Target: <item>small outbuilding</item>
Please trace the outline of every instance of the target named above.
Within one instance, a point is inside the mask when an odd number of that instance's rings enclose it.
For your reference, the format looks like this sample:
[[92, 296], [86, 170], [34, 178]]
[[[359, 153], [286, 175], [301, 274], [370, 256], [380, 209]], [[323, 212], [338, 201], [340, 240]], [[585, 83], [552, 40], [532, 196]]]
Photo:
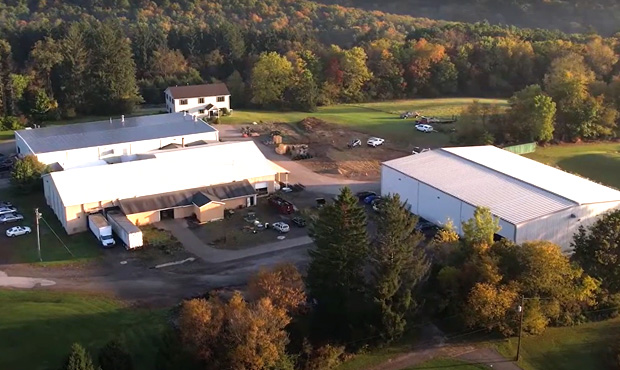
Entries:
[[488, 207], [499, 220], [501, 228], [497, 235], [518, 243], [534, 240], [546, 240], [558, 244], [568, 252], [573, 236], [581, 225], [588, 226], [608, 211], [620, 208], [620, 191], [599, 184], [493, 146], [476, 146], [438, 149], [389, 161], [382, 163], [381, 180], [381, 195], [397, 194], [409, 205], [411, 212], [439, 225], [444, 224], [451, 219], [458, 231], [462, 233], [462, 223], [472, 217], [477, 206]]

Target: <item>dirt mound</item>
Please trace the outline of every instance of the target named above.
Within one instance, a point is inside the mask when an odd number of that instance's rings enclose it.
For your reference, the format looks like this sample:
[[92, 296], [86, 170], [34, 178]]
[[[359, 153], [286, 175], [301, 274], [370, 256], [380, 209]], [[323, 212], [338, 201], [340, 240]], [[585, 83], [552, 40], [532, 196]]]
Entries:
[[328, 123], [320, 119], [313, 117], [307, 117], [298, 123], [299, 127], [303, 129], [306, 132], [311, 133], [319, 130], [323, 130], [327, 128], [329, 125]]

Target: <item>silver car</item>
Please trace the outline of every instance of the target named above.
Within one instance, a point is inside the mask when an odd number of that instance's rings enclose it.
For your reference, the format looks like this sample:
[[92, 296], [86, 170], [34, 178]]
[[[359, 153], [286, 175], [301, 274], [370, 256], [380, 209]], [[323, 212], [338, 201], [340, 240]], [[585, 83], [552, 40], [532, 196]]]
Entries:
[[21, 214], [15, 213], [8, 213], [10, 214], [6, 214], [0, 215], [0, 224], [11, 222], [20, 221], [24, 219], [24, 218]]
[[0, 206], [0, 215], [6, 214], [13, 213], [17, 212], [17, 208], [16, 208], [12, 206]]
[[16, 227], [9, 228], [6, 232], [6, 236], [9, 237], [14, 237], [29, 234], [31, 233], [31, 228], [26, 226], [14, 226]]

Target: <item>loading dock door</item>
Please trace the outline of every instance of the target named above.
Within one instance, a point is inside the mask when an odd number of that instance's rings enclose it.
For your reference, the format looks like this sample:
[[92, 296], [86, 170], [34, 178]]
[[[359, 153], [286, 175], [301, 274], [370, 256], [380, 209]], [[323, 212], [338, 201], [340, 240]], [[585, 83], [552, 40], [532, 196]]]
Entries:
[[160, 220], [173, 219], [174, 219], [174, 209], [166, 209], [160, 211]]
[[254, 185], [254, 187], [258, 195], [264, 195], [268, 194], [268, 182], [259, 182]]

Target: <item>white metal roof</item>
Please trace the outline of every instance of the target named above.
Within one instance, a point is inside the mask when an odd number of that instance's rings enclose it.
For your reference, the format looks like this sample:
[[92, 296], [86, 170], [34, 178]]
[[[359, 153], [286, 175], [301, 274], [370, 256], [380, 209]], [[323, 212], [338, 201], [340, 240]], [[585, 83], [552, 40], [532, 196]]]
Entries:
[[58, 172], [54, 172], [49, 175], [55, 184], [64, 206], [76, 205], [109, 200], [125, 199], [207, 186], [284, 173], [288, 171], [265, 158], [259, 149], [252, 141], [210, 144], [206, 146], [187, 148], [156, 153], [153, 158], [109, 165], [81, 168]]
[[[386, 162], [383, 164], [475, 206], [484, 206], [490, 208], [493, 214], [513, 224], [517, 224], [562, 210], [580, 204], [616, 201], [620, 201], [620, 192], [492, 146], [477, 147], [446, 148], [405, 157]], [[590, 193], [596, 194], [580, 194], [581, 192]]]

